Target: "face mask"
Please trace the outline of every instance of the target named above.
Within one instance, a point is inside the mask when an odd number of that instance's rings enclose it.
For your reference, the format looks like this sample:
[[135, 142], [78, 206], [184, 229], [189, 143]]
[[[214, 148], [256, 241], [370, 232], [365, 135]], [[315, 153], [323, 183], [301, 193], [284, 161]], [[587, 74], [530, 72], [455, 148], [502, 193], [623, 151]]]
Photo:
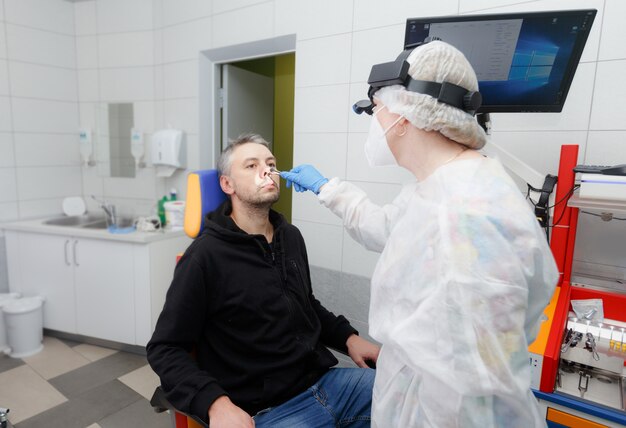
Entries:
[[376, 115], [384, 108], [384, 106], [373, 114], [371, 121], [369, 133], [365, 145], [365, 154], [368, 161], [369, 165], [373, 167], [378, 166], [386, 166], [397, 165], [396, 159], [390, 149], [386, 137], [386, 133], [402, 119], [402, 115], [390, 126], [384, 131]]

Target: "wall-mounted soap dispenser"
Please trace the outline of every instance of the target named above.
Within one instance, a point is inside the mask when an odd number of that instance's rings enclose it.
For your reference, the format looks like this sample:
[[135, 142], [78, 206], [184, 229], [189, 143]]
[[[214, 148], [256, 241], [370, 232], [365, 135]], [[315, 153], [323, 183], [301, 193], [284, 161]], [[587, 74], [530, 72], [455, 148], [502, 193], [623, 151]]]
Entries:
[[92, 133], [90, 128], [84, 128], [79, 130], [79, 145], [81, 157], [83, 162], [84, 166], [94, 166], [96, 162], [90, 159], [93, 151]]
[[131, 153], [135, 160], [136, 168], [143, 168], [147, 165], [141, 160], [144, 154], [144, 144], [143, 133], [140, 129], [132, 128], [131, 131]]
[[166, 129], [155, 132], [152, 136], [151, 143], [151, 152], [152, 164], [156, 167], [157, 176], [162, 177], [168, 177], [172, 176], [175, 170], [179, 168], [185, 168], [184, 164], [180, 161], [186, 157], [185, 151], [183, 133], [181, 130], [173, 129]]

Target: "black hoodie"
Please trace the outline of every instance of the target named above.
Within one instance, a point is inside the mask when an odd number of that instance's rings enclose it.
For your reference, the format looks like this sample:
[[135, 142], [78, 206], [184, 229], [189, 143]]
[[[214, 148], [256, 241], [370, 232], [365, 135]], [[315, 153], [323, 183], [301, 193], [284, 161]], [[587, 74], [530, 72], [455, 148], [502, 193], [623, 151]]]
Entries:
[[147, 357], [152, 368], [159, 376], [168, 400], [179, 410], [199, 416], [206, 421], [208, 408], [220, 395], [228, 395], [233, 402], [252, 415], [262, 409], [280, 404], [308, 388], [329, 368], [338, 363], [326, 346], [346, 351], [346, 339], [356, 332], [343, 316], [336, 316], [324, 308], [312, 293], [306, 248], [299, 230], [274, 211], [270, 211], [269, 217], [274, 229], [273, 243], [269, 245], [263, 235], [251, 235], [238, 228], [229, 216], [232, 208], [229, 200], [205, 217], [205, 230], [189, 247], [177, 264], [164, 307], [147, 348]]

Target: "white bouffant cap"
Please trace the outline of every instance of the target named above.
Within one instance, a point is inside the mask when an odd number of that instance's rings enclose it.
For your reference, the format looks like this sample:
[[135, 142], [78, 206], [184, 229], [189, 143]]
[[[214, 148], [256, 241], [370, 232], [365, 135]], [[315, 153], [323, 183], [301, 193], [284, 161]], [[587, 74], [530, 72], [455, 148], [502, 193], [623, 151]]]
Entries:
[[[472, 149], [480, 149], [486, 144], [486, 135], [474, 116], [462, 110], [441, 102], [429, 95], [408, 91], [405, 87], [397, 85], [380, 88], [373, 96], [378, 99], [387, 107], [389, 111], [403, 116], [416, 127], [428, 131], [437, 131], [449, 138]], [[410, 64], [409, 75], [414, 79], [441, 83], [445, 81], [462, 87], [471, 91], [478, 91], [478, 81], [472, 66], [461, 52], [449, 44], [439, 41], [435, 41], [416, 47], [406, 60]]]

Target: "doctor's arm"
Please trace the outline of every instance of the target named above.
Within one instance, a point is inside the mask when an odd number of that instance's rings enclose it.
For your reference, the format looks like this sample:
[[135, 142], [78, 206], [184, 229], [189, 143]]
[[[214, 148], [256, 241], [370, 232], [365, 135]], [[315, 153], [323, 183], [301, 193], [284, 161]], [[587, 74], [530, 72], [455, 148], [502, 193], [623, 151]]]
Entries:
[[382, 252], [390, 232], [392, 225], [408, 195], [406, 191], [401, 192], [391, 204], [380, 206], [372, 202], [363, 191], [354, 185], [336, 178], [329, 180], [325, 178], [311, 165], [300, 165], [288, 172], [282, 172], [280, 176], [293, 184], [296, 191], [303, 191], [310, 190], [317, 194], [320, 202], [343, 220], [343, 224], [352, 238], [371, 251]]

